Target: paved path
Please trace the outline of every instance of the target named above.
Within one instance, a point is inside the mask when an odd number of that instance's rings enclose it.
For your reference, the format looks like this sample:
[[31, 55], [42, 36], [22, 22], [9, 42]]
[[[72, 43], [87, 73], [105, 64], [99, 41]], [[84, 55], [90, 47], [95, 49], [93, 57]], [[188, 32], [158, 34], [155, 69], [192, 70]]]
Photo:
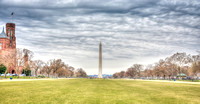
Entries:
[[[153, 82], [183, 83], [183, 84], [200, 84], [200, 82], [185, 82], [185, 81], [168, 81], [168, 80], [142, 80], [142, 81], [152, 81]], [[140, 80], [141, 81], [141, 80]]]
[[[43, 79], [15, 79], [9, 80], [11, 79], [6, 79], [0, 80], [0, 82], [9, 82], [22, 81], [32, 81], [45, 80], [54, 80], [63, 79], [67, 79], [67, 78], [45, 78]], [[69, 78], [68, 79], [72, 79], [73, 78]]]

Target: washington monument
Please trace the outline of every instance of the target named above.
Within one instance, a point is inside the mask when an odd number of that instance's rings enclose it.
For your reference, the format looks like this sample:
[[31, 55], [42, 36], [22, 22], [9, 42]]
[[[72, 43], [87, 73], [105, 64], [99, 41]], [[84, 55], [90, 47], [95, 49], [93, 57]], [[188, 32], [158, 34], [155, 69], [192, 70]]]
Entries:
[[98, 78], [102, 78], [102, 46], [100, 41], [99, 48], [99, 71]]

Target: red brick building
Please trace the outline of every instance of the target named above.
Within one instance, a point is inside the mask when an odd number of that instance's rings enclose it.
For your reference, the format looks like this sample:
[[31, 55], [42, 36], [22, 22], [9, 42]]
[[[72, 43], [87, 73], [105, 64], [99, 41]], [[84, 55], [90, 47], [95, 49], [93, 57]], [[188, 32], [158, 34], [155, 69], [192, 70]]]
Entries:
[[[15, 24], [13, 23], [7, 23], [6, 26], [6, 33], [3, 26], [3, 28], [2, 32], [0, 34], [0, 64], [6, 59], [1, 58], [4, 57], [5, 57], [6, 54], [10, 54], [14, 50], [16, 49], [16, 44], [15, 29]], [[10, 64], [8, 68], [8, 73], [13, 73], [11, 74], [16, 73], [17, 73], [16, 70], [15, 65], [16, 67], [16, 62], [14, 59], [11, 66]]]

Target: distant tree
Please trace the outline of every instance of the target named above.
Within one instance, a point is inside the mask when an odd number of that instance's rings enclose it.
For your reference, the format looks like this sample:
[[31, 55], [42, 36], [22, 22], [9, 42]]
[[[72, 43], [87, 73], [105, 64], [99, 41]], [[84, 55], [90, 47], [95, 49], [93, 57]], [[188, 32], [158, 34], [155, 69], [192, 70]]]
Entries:
[[42, 65], [45, 63], [41, 60], [36, 60], [32, 62], [31, 61], [32, 65], [33, 69], [34, 68], [35, 73], [35, 77], [37, 77], [38, 70], [42, 68]]
[[140, 78], [141, 71], [143, 70], [143, 65], [139, 64], [134, 64], [133, 66], [137, 71], [139, 78]]
[[120, 73], [117, 72], [113, 74], [114, 79], [115, 78], [118, 78], [118, 74]]
[[46, 62], [43, 67], [41, 71], [44, 75], [45, 72], [48, 76], [48, 79], [51, 72], [52, 72], [53, 68], [51, 65], [51, 64], [53, 60], [50, 60]]
[[125, 71], [121, 71], [120, 73], [119, 71], [119, 76], [120, 78], [124, 78], [126, 74], [126, 72]]
[[200, 61], [198, 62], [194, 62], [190, 70], [191, 70], [192, 73], [195, 77], [199, 72], [200, 74]]
[[127, 69], [126, 73], [127, 77], [134, 78], [137, 74], [137, 69], [135, 67], [131, 67]]
[[153, 77], [153, 72], [152, 74], [153, 70], [153, 66], [154, 65], [150, 64], [148, 65], [147, 65], [144, 71], [144, 76], [147, 77]]
[[[136, 77], [138, 75], [139, 77], [143, 76], [147, 77], [151, 76], [152, 77], [154, 76], [159, 77], [163, 77], [165, 80], [166, 76], [168, 76], [170, 80], [172, 76], [173, 77], [177, 76], [178, 73], [183, 73], [187, 75], [191, 75], [197, 73], [195, 74], [199, 73], [197, 66], [197, 63], [200, 62], [200, 51], [199, 54], [191, 56], [190, 54], [188, 55], [185, 53], [176, 53], [169, 57], [168, 57], [164, 60], [162, 59], [158, 62], [153, 65], [147, 66], [143, 72], [143, 66], [140, 64], [135, 64], [131, 67], [127, 69], [126, 74], [127, 77]], [[115, 78], [120, 78], [121, 74], [120, 72], [117, 72], [113, 74], [114, 79]], [[193, 65], [191, 64], [193, 63]], [[191, 66], [192, 65], [192, 68]]]
[[63, 63], [61, 59], [59, 59], [55, 60], [55, 59], [51, 62], [51, 66], [53, 70], [52, 70], [55, 77], [57, 72], [57, 71], [62, 68], [63, 68], [65, 64], [64, 65], [64, 61]]
[[196, 62], [200, 61], [200, 54], [191, 56], [192, 58], [192, 62]]
[[178, 71], [178, 68], [176, 64], [169, 62], [171, 61], [166, 61], [168, 62], [165, 62], [165, 69], [168, 75], [168, 76], [170, 80], [172, 75], [173, 77], [177, 75]]
[[60, 77], [66, 77], [67, 75], [67, 70], [63, 67], [61, 68], [59, 68], [56, 73], [57, 73], [57, 76]]
[[73, 75], [73, 73], [71, 69], [70, 70], [71, 67], [67, 65], [64, 65], [63, 67], [57, 70], [57, 73], [58, 77], [72, 77]]
[[180, 72], [182, 72], [182, 67], [186, 66], [190, 66], [192, 64], [193, 60], [191, 56], [186, 54], [187, 53], [177, 53], [171, 56], [166, 58], [166, 61], [170, 61], [170, 62], [175, 64], [180, 67]]
[[124, 71], [120, 71], [122, 72], [117, 72], [113, 74], [113, 77], [116, 78], [124, 78], [126, 76], [126, 72]]
[[163, 76], [164, 78], [164, 80], [167, 73], [165, 69], [165, 61], [161, 59], [158, 63], [156, 63], [153, 70], [154, 70], [155, 77], [156, 76], [158, 77]]
[[19, 73], [21, 67], [23, 70], [25, 61], [24, 58], [24, 54], [23, 49], [17, 48], [15, 52], [16, 58], [16, 65], [18, 77], [19, 79], [19, 75], [20, 71]]
[[79, 77], [87, 77], [87, 75], [85, 71], [81, 68], [78, 68], [76, 71], [76, 76]]
[[70, 77], [74, 76], [74, 67], [66, 65], [64, 66], [66, 73], [66, 77]]

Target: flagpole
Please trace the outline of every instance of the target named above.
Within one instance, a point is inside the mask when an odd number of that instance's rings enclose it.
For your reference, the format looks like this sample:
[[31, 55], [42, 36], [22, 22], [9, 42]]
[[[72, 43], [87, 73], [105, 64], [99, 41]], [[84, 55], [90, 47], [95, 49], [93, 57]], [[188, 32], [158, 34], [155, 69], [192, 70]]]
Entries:
[[12, 21], [10, 22], [13, 22], [14, 11], [13, 13], [12, 11], [11, 15], [11, 19]]

